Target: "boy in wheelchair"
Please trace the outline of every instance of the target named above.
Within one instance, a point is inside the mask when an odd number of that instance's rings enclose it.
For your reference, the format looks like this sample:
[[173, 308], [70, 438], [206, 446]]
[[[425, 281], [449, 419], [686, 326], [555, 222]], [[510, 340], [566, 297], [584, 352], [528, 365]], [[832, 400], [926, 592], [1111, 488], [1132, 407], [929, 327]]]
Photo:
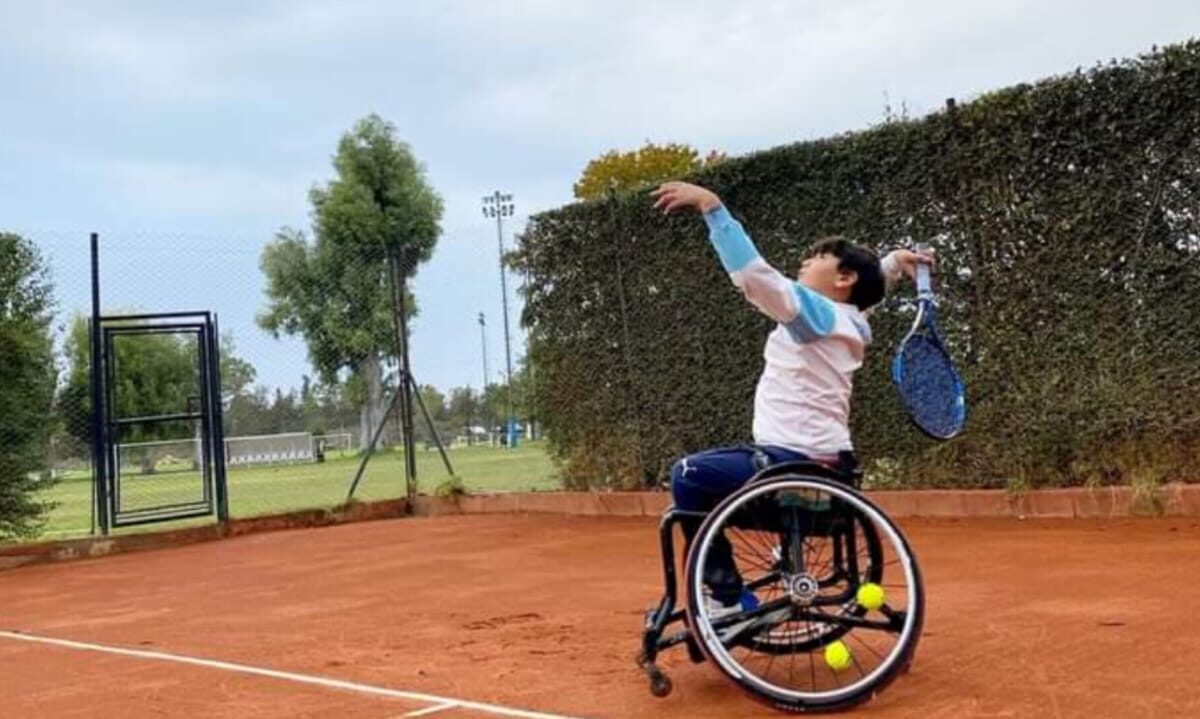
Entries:
[[[689, 545], [703, 521], [698, 514], [710, 511], [762, 469], [785, 462], [816, 461], [836, 469], [851, 482], [856, 475], [857, 464], [849, 432], [849, 414], [853, 375], [861, 366], [872, 337], [865, 313], [884, 298], [886, 288], [904, 274], [914, 278], [918, 263], [932, 263], [931, 255], [900, 249], [879, 260], [874, 253], [837, 236], [819, 241], [800, 267], [794, 281], [765, 262], [742, 227], [713, 192], [691, 183], [667, 182], [655, 190], [655, 208], [665, 213], [686, 209], [699, 210], [708, 227], [710, 240], [725, 270], [750, 303], [779, 324], [768, 336], [764, 350], [765, 366], [756, 388], [753, 419], [753, 444], [705, 450], [682, 458], [671, 469], [671, 488], [676, 509], [695, 514], [679, 521]], [[754, 593], [747, 590], [737, 570], [728, 541], [721, 540], [711, 548], [704, 569], [710, 613], [714, 617], [753, 610], [758, 605]]]

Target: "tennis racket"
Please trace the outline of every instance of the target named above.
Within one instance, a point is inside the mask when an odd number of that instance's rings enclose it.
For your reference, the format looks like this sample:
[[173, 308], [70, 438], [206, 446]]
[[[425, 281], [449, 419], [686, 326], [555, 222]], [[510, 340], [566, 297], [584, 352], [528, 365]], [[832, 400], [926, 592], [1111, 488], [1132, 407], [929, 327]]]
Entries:
[[[932, 288], [929, 264], [922, 263], [917, 266], [916, 278], [918, 306], [916, 318], [909, 332], [900, 343], [892, 364], [892, 377], [909, 417], [918, 428], [930, 437], [941, 440], [951, 439], [962, 431], [966, 417], [966, 404], [963, 384], [937, 328], [936, 304]], [[919, 244], [918, 251], [927, 249]]]

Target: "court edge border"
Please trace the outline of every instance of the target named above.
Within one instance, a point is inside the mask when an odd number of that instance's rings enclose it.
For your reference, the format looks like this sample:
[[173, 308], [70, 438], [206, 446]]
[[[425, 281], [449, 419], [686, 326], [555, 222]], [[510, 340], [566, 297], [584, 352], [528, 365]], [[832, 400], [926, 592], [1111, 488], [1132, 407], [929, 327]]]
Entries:
[[[893, 518], [976, 519], [1111, 519], [1147, 516], [1200, 518], [1200, 484], [1168, 484], [1154, 498], [1137, 497], [1129, 487], [1051, 489], [1015, 494], [1002, 490], [952, 490], [868, 491], [868, 496]], [[245, 519], [184, 529], [32, 543], [0, 545], [0, 571], [35, 564], [68, 561], [165, 548], [265, 532], [326, 526], [410, 516], [406, 500], [389, 500], [322, 510], [310, 510]], [[529, 492], [417, 498], [411, 514], [422, 517], [467, 514], [525, 514], [532, 513], [603, 517], [659, 517], [671, 502], [667, 492]]]

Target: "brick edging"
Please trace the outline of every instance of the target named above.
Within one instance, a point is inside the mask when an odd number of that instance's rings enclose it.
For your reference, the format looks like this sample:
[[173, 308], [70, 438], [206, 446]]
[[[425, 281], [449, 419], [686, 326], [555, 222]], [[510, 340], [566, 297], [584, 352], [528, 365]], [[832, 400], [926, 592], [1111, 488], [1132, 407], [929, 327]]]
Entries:
[[231, 537], [285, 529], [317, 527], [361, 521], [400, 517], [406, 514], [407, 503], [404, 499], [357, 504], [333, 509], [306, 510], [284, 514], [232, 520], [224, 525], [215, 524], [175, 530], [20, 544], [0, 544], [0, 570], [34, 564], [100, 557], [114, 554], [174, 547]]
[[[1002, 490], [916, 490], [867, 492], [893, 518], [1115, 518], [1148, 515], [1200, 517], [1200, 484], [1173, 484], [1162, 487], [1157, 495], [1136, 504], [1130, 487], [1079, 488], [1036, 490], [1016, 496]], [[388, 500], [325, 510], [309, 510], [285, 514], [234, 520], [226, 524], [167, 531], [25, 544], [0, 545], [0, 570], [32, 564], [73, 560], [170, 547], [282, 529], [318, 527], [359, 521], [403, 517], [408, 507], [405, 500]], [[412, 509], [417, 516], [456, 514], [536, 513], [590, 516], [631, 517], [658, 517], [670, 504], [670, 494], [665, 492], [534, 492], [470, 495], [448, 498], [419, 496]]]
[[[1130, 487], [1077, 488], [1036, 490], [1017, 495], [1003, 490], [891, 490], [871, 491], [866, 493], [892, 517], [903, 518], [1107, 518], [1153, 515], [1200, 517], [1200, 485], [1173, 484], [1162, 487], [1158, 495], [1136, 504]], [[636, 517], [660, 515], [670, 503], [670, 495], [664, 492], [536, 492], [528, 493], [473, 495], [446, 498], [418, 497], [414, 505], [416, 515], [514, 513], [551, 513], [571, 515]]]

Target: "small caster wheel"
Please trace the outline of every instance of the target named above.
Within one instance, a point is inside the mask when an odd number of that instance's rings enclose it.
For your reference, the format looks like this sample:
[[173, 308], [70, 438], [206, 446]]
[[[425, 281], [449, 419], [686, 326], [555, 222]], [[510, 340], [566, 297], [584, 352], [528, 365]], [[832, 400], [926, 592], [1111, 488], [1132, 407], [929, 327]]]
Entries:
[[672, 681], [665, 675], [659, 672], [651, 677], [650, 688], [652, 695], [658, 698], [665, 698], [672, 692], [673, 688]]

